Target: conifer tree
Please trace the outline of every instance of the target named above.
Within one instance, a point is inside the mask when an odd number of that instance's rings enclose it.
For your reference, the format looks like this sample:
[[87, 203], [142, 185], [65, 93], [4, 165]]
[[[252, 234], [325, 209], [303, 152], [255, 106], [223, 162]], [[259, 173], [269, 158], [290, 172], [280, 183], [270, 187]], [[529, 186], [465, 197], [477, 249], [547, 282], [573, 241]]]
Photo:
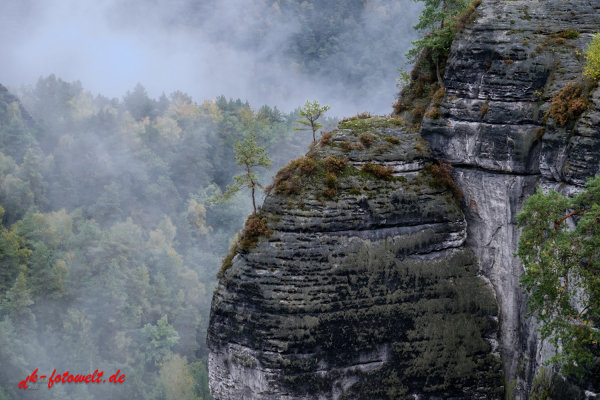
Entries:
[[456, 33], [456, 24], [454, 20], [455, 16], [467, 7], [469, 1], [463, 0], [413, 0], [416, 2], [423, 2], [425, 7], [419, 18], [419, 22], [412, 27], [423, 34], [422, 38], [412, 42], [413, 46], [406, 55], [409, 60], [415, 61], [423, 52], [426, 49], [430, 54], [431, 59], [435, 61], [438, 81], [443, 88], [443, 84], [440, 72], [440, 62], [449, 50]]
[[313, 102], [307, 101], [304, 106], [300, 110], [300, 115], [306, 119], [297, 120], [297, 122], [307, 127], [305, 128], [300, 128], [294, 127], [293, 130], [312, 130], [313, 136], [313, 142], [316, 142], [316, 131], [324, 126], [316, 121], [327, 111], [332, 107], [328, 105], [321, 106], [318, 101], [314, 100]]
[[4, 315], [8, 315], [17, 327], [25, 327], [33, 330], [35, 323], [35, 316], [28, 307], [34, 303], [29, 295], [30, 291], [27, 287], [25, 268], [23, 266], [18, 276], [13, 287], [8, 291], [0, 306], [0, 310]]
[[20, 178], [25, 182], [29, 182], [29, 188], [34, 197], [34, 203], [39, 206], [45, 205], [47, 201], [45, 196], [47, 184], [40, 172], [41, 168], [39, 158], [30, 147], [24, 155], [23, 162], [20, 167]]
[[600, 226], [600, 176], [586, 183], [585, 191], [573, 198], [568, 198], [555, 191], [545, 194], [540, 189], [525, 202], [523, 210], [517, 217], [519, 227], [523, 227], [517, 255], [522, 259], [525, 271], [521, 278], [521, 284], [530, 294], [528, 301], [530, 315], [535, 314], [541, 325], [540, 331], [543, 338], [547, 338], [561, 351], [550, 361], [558, 362], [567, 374], [573, 372], [581, 375], [594, 359], [592, 348], [599, 349], [600, 334], [598, 323], [600, 316]]
[[227, 186], [227, 190], [222, 195], [214, 197], [210, 202], [222, 201], [226, 201], [236, 194], [240, 189], [245, 187], [251, 189], [251, 193], [254, 212], [256, 215], [255, 189], [264, 187], [259, 183], [257, 173], [253, 172], [253, 168], [262, 167], [269, 169], [272, 164], [272, 160], [267, 156], [266, 147], [259, 147], [254, 133], [250, 133], [249, 138], [242, 141], [236, 141], [234, 148], [236, 155], [236, 165], [243, 166], [245, 170], [243, 174], [234, 176], [235, 184], [232, 186]]

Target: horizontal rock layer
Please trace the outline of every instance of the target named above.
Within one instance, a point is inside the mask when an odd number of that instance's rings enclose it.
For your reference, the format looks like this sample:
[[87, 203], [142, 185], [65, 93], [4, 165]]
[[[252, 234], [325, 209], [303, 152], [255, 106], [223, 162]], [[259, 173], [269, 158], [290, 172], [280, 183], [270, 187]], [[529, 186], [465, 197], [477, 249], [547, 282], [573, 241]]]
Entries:
[[[259, 239], [257, 247], [239, 251], [214, 293], [208, 337], [211, 390], [215, 399], [500, 399], [504, 391], [501, 366], [496, 349], [497, 303], [489, 281], [478, 275], [478, 262], [473, 252], [464, 246], [466, 225], [458, 204], [446, 189], [432, 186], [430, 177], [422, 171], [395, 171], [396, 177], [384, 181], [354, 167], [371, 160], [387, 165], [423, 165], [429, 157], [427, 146], [419, 137], [396, 125], [393, 120], [377, 119], [348, 121], [334, 132], [330, 144], [313, 150], [314, 160], [322, 160], [329, 156], [348, 157], [348, 166], [339, 173], [335, 197], [331, 200], [324, 196], [323, 172], [318, 172], [305, 182], [297, 195], [272, 194], [267, 197], [260, 213], [273, 233]], [[369, 136], [362, 141], [371, 145], [359, 146], [361, 136]]]
[[[561, 126], [549, 114], [551, 98], [571, 82], [581, 82], [585, 59], [582, 55], [593, 34], [600, 30], [600, 2], [580, 0], [509, 1], [484, 0], [477, 10], [478, 18], [456, 37], [451, 50], [444, 78], [447, 95], [440, 107], [441, 119], [424, 119], [420, 134], [430, 143], [434, 156], [455, 165], [454, 178], [465, 195], [463, 207], [468, 225], [467, 244], [479, 258], [483, 275], [490, 279], [496, 291], [500, 308], [499, 348], [507, 375], [507, 398], [529, 399], [533, 378], [544, 359], [537, 336], [535, 320], [526, 319], [526, 297], [518, 283], [523, 269], [518, 259], [513, 256], [517, 249], [519, 232], [516, 227], [515, 217], [527, 196], [535, 191], [538, 184], [545, 189], [558, 189], [567, 194], [577, 192], [587, 179], [600, 171], [600, 89], [592, 92], [590, 108], [577, 120]], [[579, 33], [578, 38], [561, 38], [560, 33], [571, 29]]]

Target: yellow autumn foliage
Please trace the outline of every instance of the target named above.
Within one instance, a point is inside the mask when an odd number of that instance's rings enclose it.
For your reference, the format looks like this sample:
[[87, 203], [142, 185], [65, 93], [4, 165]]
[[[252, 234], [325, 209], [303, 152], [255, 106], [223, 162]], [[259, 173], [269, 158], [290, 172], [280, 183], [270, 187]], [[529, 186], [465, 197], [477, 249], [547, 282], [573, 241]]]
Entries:
[[600, 81], [600, 33], [596, 33], [598, 34], [593, 35], [592, 40], [588, 45], [585, 54], [586, 64], [584, 68], [583, 75], [595, 81]]

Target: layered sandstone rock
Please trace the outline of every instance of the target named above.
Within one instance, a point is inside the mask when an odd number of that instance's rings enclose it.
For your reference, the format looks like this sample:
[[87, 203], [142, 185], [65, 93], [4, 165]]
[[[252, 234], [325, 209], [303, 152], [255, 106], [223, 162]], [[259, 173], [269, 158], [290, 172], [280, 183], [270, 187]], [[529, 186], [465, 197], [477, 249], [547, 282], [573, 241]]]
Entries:
[[[376, 118], [346, 122], [334, 133], [330, 144], [316, 149], [312, 155], [317, 162], [329, 156], [348, 157], [348, 164], [338, 175], [337, 192], [332, 199], [325, 197], [324, 171], [317, 172], [303, 182], [297, 195], [271, 194], [266, 198], [261, 213], [272, 233], [259, 238], [257, 247], [239, 251], [214, 294], [209, 332], [211, 389], [215, 399], [501, 399], [504, 385], [495, 339], [497, 307], [494, 293], [488, 281], [480, 276], [477, 259], [472, 251], [464, 246], [466, 225], [458, 203], [447, 188], [431, 186], [431, 177], [421, 169], [430, 156], [426, 145], [416, 133], [410, 133], [390, 119]], [[392, 167], [396, 174], [391, 180], [380, 179], [355, 167], [369, 161]], [[358, 145], [363, 134], [373, 139], [371, 146]]]
[[[600, 2], [579, 0], [509, 1], [484, 0], [478, 10], [478, 19], [458, 36], [453, 44], [445, 74], [446, 98], [440, 107], [441, 119], [425, 119], [421, 134], [431, 145], [435, 157], [443, 159], [455, 166], [455, 178], [465, 195], [463, 207], [468, 225], [467, 244], [479, 258], [483, 275], [490, 279], [496, 291], [500, 308], [499, 348], [507, 375], [508, 398], [527, 399], [533, 386], [534, 375], [552, 352], [539, 341], [534, 320], [526, 318], [526, 297], [518, 283], [523, 270], [519, 260], [513, 256], [517, 248], [519, 234], [515, 218], [525, 199], [539, 187], [557, 189], [566, 194], [578, 192], [587, 179], [600, 172], [600, 89], [593, 91], [590, 108], [577, 120], [561, 126], [548, 113], [552, 97], [571, 82], [582, 82], [583, 52], [592, 35], [600, 30]], [[600, 389], [592, 385], [580, 388], [579, 393]], [[577, 34], [564, 34], [570, 30]]]

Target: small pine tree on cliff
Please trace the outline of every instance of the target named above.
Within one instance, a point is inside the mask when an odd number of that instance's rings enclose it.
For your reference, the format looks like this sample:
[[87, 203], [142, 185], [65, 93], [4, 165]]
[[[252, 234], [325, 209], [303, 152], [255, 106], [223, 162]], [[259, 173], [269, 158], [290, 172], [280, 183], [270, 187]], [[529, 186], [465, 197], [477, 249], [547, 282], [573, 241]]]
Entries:
[[294, 127], [293, 130], [306, 130], [311, 129], [313, 133], [313, 142], [316, 142], [316, 131], [324, 126], [316, 121], [327, 111], [332, 107], [328, 105], [321, 106], [318, 101], [314, 100], [313, 102], [307, 101], [304, 106], [300, 110], [300, 115], [306, 119], [297, 120], [297, 122], [303, 124], [307, 128], [300, 128]]
[[416, 2], [423, 2], [425, 7], [419, 18], [419, 22], [412, 27], [422, 33], [422, 37], [416, 41], [412, 42], [413, 46], [406, 55], [409, 60], [414, 61], [422, 55], [424, 51], [428, 51], [430, 57], [436, 64], [437, 77], [441, 88], [443, 84], [440, 72], [440, 63], [447, 54], [454, 39], [457, 29], [457, 22], [454, 17], [464, 11], [470, 3], [466, 0], [413, 0]]
[[256, 215], [255, 189], [264, 187], [259, 183], [257, 173], [252, 170], [257, 167], [263, 167], [269, 169], [272, 164], [272, 160], [267, 156], [266, 147], [259, 147], [256, 141], [256, 137], [254, 133], [250, 133], [249, 138], [241, 141], [236, 141], [234, 145], [236, 164], [244, 167], [244, 173], [234, 176], [235, 184], [232, 186], [227, 186], [227, 190], [221, 195], [213, 197], [210, 202], [225, 201], [231, 198], [241, 189], [245, 187], [251, 189], [251, 193], [254, 212]]

